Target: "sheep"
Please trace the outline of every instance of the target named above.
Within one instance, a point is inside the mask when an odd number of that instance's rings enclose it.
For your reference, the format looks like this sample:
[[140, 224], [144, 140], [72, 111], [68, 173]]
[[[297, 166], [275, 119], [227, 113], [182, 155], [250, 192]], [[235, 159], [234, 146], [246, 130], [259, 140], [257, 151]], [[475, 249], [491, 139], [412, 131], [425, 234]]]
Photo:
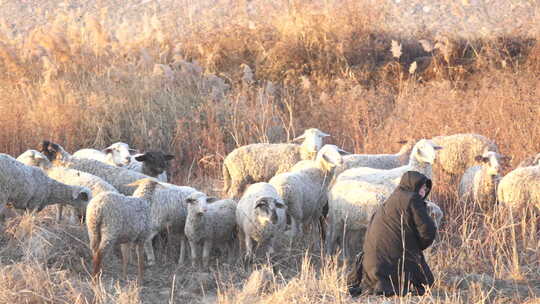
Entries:
[[[342, 242], [343, 246], [342, 250], [346, 259], [351, 258], [358, 248], [354, 248], [362, 243], [362, 239], [365, 233], [373, 214], [386, 200], [391, 194], [397, 186], [389, 186], [378, 184], [371, 184], [361, 180], [350, 179], [336, 182], [328, 193], [329, 206], [328, 221], [329, 225], [326, 237], [326, 252], [329, 256], [334, 253], [336, 245]], [[427, 206], [430, 214], [434, 220], [437, 227], [439, 227], [442, 220], [443, 214], [442, 210], [434, 203], [430, 201], [426, 201]]]
[[434, 143], [433, 141], [426, 139], [421, 139], [416, 143], [411, 152], [408, 165], [407, 165], [388, 170], [380, 169], [376, 169], [365, 167], [354, 168], [346, 170], [337, 177], [337, 181], [351, 179], [362, 180], [369, 183], [380, 184], [384, 184], [389, 187], [394, 187], [398, 185], [402, 175], [408, 171], [417, 171], [425, 175], [430, 179], [433, 179], [432, 166], [437, 156], [437, 151], [443, 148]]
[[286, 207], [283, 202], [276, 189], [269, 183], [261, 182], [250, 185], [243, 194], [238, 203], [236, 211], [236, 221], [238, 225], [239, 234], [240, 248], [245, 247], [245, 255], [248, 259], [254, 256], [254, 241], [261, 247], [265, 249], [266, 254], [269, 256], [275, 252], [275, 247], [276, 237], [284, 232], [286, 227]]
[[537, 165], [518, 168], [510, 172], [500, 180], [497, 190], [497, 196], [498, 202], [513, 209], [517, 209], [526, 208], [528, 204], [533, 204], [540, 212], [540, 164]]
[[136, 188], [135, 186], [131, 186], [132, 183], [141, 179], [147, 178], [149, 176], [121, 167], [117, 167], [92, 159], [78, 158], [74, 157], [63, 149], [63, 147], [55, 143], [44, 141], [41, 145], [38, 150], [46, 156], [52, 162], [53, 166], [59, 166], [86, 172], [92, 174], [101, 178], [110, 184], [121, 193], [125, 195], [132, 195]]
[[480, 165], [468, 168], [462, 177], [459, 183], [458, 194], [461, 201], [466, 202], [471, 201], [476, 203], [483, 208], [487, 208], [494, 205], [496, 201], [496, 190], [501, 171], [500, 160], [506, 157], [492, 151], [485, 150], [483, 154], [476, 157], [476, 160]]
[[115, 166], [121, 167], [129, 165], [132, 160], [131, 154], [137, 151], [130, 148], [128, 144], [121, 142], [117, 142], [104, 149], [100, 151], [95, 149], [82, 149], [77, 151], [73, 153], [73, 157], [80, 158], [88, 159], [92, 159]]
[[439, 154], [435, 163], [435, 167], [440, 168], [445, 172], [450, 175], [451, 178], [457, 181], [457, 178], [463, 175], [466, 169], [476, 165], [475, 157], [482, 154], [485, 150], [499, 153], [499, 150], [495, 142], [481, 135], [475, 134], [453, 134], [455, 135], [443, 136], [439, 136], [432, 138], [433, 142], [444, 148]]
[[411, 151], [414, 146], [414, 142], [409, 140], [410, 141], [399, 142], [403, 144], [403, 145], [398, 153], [394, 154], [354, 154], [343, 156], [343, 165], [336, 168], [333, 175], [337, 176], [346, 170], [351, 168], [362, 167], [368, 167], [378, 169], [391, 169], [405, 165], [409, 162], [409, 158]]
[[323, 142], [323, 138], [329, 135], [314, 128], [304, 130], [303, 134], [292, 141], [303, 140], [302, 145], [284, 143], [276, 144], [259, 143], [240, 147], [228, 154], [224, 160], [222, 168], [223, 172], [224, 186], [223, 190], [229, 197], [238, 198], [248, 184], [259, 182], [266, 182], [271, 179], [274, 175], [288, 171], [293, 166], [301, 160], [314, 159], [317, 152], [321, 147]]
[[204, 268], [208, 267], [210, 254], [215, 245], [221, 244], [220, 249], [222, 256], [224, 253], [222, 249], [224, 245], [228, 249], [229, 261], [232, 259], [234, 252], [234, 233], [236, 225], [236, 202], [231, 199], [227, 199], [219, 200], [212, 198], [201, 192], [193, 192], [186, 200], [188, 207], [188, 213], [185, 226], [185, 234], [189, 242], [191, 249], [192, 266], [196, 268], [200, 256], [199, 253], [202, 248], [202, 264]]
[[540, 153], [533, 155], [525, 159], [521, 162], [519, 163], [518, 168], [530, 166], [540, 165]]
[[142, 154], [134, 155], [132, 161], [126, 168], [158, 179], [158, 180], [163, 182], [167, 182], [167, 175], [166, 171], [169, 166], [169, 161], [173, 159], [174, 155], [166, 154], [160, 151], [149, 151]]
[[[121, 193], [125, 195], [129, 195], [133, 194], [135, 187], [133, 183], [142, 179], [149, 178], [145, 175], [125, 168], [111, 166], [94, 160], [86, 159], [78, 159], [73, 157], [63, 149], [60, 145], [46, 141], [44, 141], [39, 149], [52, 161], [54, 165], [77, 169], [100, 177], [117, 189]], [[184, 203], [188, 195], [197, 190], [190, 187], [173, 185], [166, 183], [161, 183], [163, 189], [158, 190], [155, 195], [154, 199], [152, 219], [154, 222], [151, 237], [152, 238], [163, 229], [170, 228], [180, 232], [181, 242], [181, 249], [179, 263], [184, 261], [185, 241], [183, 233], [185, 221], [187, 213]], [[152, 267], [155, 263], [155, 257], [151, 241], [151, 239], [144, 245], [148, 260], [148, 265]]]
[[131, 197], [119, 193], [111, 192], [104, 192], [99, 194], [92, 199], [88, 205], [87, 210], [87, 219], [86, 223], [92, 252], [93, 267], [92, 276], [95, 278], [101, 269], [102, 259], [108, 255], [114, 245], [120, 244], [122, 253], [122, 276], [125, 280], [127, 276], [127, 266], [129, 250], [127, 243], [131, 243], [136, 244], [138, 260], [138, 280], [142, 283], [144, 269], [143, 250], [143, 246], [149, 237], [151, 230], [151, 208], [152, 198], [158, 184], [156, 180], [147, 178], [133, 184], [133, 186], [139, 185]]
[[[34, 166], [42, 169], [47, 176], [68, 185], [79, 186], [83, 186], [91, 189], [92, 197], [102, 192], [118, 192], [115, 188], [100, 178], [91, 174], [84, 172], [72, 169], [54, 166], [52, 164], [43, 154], [35, 150], [27, 150], [18, 157], [17, 160], [28, 166]], [[62, 216], [63, 204], [57, 204], [57, 211], [56, 218], [57, 222], [61, 222]], [[78, 217], [81, 218], [85, 215], [85, 209], [81, 208], [76, 209]]]
[[279, 174], [273, 177], [269, 182], [275, 188], [287, 207], [291, 220], [292, 236], [302, 235], [303, 231], [302, 226], [312, 223], [321, 217], [323, 209], [327, 202], [327, 188], [332, 180], [334, 168], [342, 164], [342, 154], [348, 153], [334, 145], [325, 145], [319, 151], [315, 160], [307, 160], [301, 161], [291, 168], [289, 172]]
[[0, 208], [4, 208], [7, 203], [11, 203], [15, 208], [40, 211], [48, 205], [59, 203], [64, 203], [69, 204], [75, 207], [85, 207], [91, 197], [91, 190], [85, 187], [67, 185], [48, 177], [41, 169], [23, 164], [7, 154], [0, 154]]

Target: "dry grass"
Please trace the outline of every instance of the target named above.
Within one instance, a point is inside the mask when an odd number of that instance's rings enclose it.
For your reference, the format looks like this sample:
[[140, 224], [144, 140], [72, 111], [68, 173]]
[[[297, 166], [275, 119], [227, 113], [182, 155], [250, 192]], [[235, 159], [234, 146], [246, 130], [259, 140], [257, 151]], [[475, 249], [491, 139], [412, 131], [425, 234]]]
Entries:
[[[218, 195], [222, 158], [236, 146], [254, 142], [278, 142], [288, 140], [309, 127], [317, 127], [333, 135], [330, 141], [354, 152], [393, 152], [399, 150], [398, 140], [464, 132], [477, 132], [496, 140], [503, 153], [513, 157], [508, 170], [530, 155], [540, 152], [540, 77], [540, 6], [537, 1], [456, 1], [440, 0], [422, 4], [418, 1], [383, 2], [377, 1], [215, 1], [163, 1], [133, 2], [123, 7], [106, 2], [4, 1], [0, 5], [7, 21], [0, 24], [0, 151], [16, 156], [45, 138], [57, 141], [71, 151], [88, 146], [103, 147], [112, 142], [125, 141], [140, 149], [162, 149], [177, 155], [172, 171], [174, 182], [192, 185]], [[37, 216], [27, 215], [7, 221], [1, 236], [0, 303], [162, 303], [166, 302], [279, 303], [349, 303], [339, 261], [322, 258], [317, 250], [306, 252], [309, 243], [295, 245], [292, 256], [278, 256], [272, 265], [260, 264], [255, 272], [248, 265], [218, 265], [209, 273], [183, 266], [175, 268], [176, 248], [160, 251], [162, 264], [151, 269], [142, 287], [129, 282], [116, 282], [119, 266], [116, 256], [107, 263], [102, 281], [91, 283], [87, 271], [90, 262], [86, 231], [78, 225], [55, 224], [49, 210]], [[428, 296], [419, 298], [389, 299], [393, 303], [538, 303], [540, 295], [540, 220], [535, 209], [515, 215], [513, 224], [505, 210], [495, 209], [483, 214], [473, 206], [459, 206], [455, 186], [438, 173], [433, 200], [441, 204], [446, 216], [435, 248], [430, 250], [429, 259], [438, 280]], [[383, 303], [382, 299], [368, 298], [364, 302]]]

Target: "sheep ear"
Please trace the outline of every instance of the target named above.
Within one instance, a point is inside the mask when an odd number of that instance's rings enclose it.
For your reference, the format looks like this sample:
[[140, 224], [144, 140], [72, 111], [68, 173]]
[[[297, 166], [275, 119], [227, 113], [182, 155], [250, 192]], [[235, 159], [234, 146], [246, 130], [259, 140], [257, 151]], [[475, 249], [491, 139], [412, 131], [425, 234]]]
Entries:
[[286, 207], [285, 206], [282, 202], [278, 201], [276, 201], [275, 206], [276, 204], [276, 208], [282, 209]]
[[212, 203], [219, 200], [219, 198], [213, 197], [207, 197], [206, 202], [208, 203]]
[[327, 137], [331, 135], [326, 133], [325, 133], [319, 130], [317, 131], [319, 132], [317, 132], [320, 137]]
[[407, 143], [409, 141], [405, 140], [401, 140], [396, 143], [403, 145]]
[[489, 162], [489, 158], [487, 157], [485, 157], [481, 155], [477, 155], [475, 158], [475, 161], [480, 162], [486, 163]]
[[131, 156], [132, 155], [133, 155], [137, 153], [137, 150], [135, 149], [130, 149], [132, 148], [128, 149], [128, 150]]
[[191, 197], [189, 197], [186, 199], [186, 203], [189, 204], [194, 204], [196, 201], [197, 200]]
[[105, 154], [109, 154], [112, 153], [113, 149], [109, 147], [104, 149], [101, 151]]
[[434, 145], [433, 148], [435, 150], [439, 150], [443, 149], [443, 147], [438, 145]]
[[141, 154], [143, 155], [138, 155], [134, 157], [135, 159], [136, 160], [140, 162], [143, 162], [147, 160], [146, 155], [147, 154]]
[[351, 153], [339, 148], [337, 149], [339, 150], [337, 150], [340, 155], [347, 155], [351, 154]]
[[166, 154], [168, 155], [165, 155], [165, 160], [169, 161], [170, 160], [174, 159], [175, 156], [170, 154]]
[[48, 147], [50, 143], [49, 141], [45, 140], [43, 140], [38, 147], [38, 149], [37, 150], [41, 152], [48, 151]]
[[305, 138], [305, 134], [303, 134], [297, 137], [292, 140], [294, 142], [302, 140], [306, 139]]

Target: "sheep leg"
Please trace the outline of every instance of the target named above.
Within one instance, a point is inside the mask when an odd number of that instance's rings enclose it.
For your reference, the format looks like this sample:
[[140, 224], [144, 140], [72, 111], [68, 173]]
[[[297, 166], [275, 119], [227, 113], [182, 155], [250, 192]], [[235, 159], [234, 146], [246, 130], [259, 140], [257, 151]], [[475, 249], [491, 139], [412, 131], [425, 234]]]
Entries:
[[191, 259], [192, 267], [197, 267], [198, 257], [199, 245], [194, 242], [190, 241], [189, 240], [189, 244], [191, 248]]
[[212, 241], [208, 240], [207, 239], [204, 243], [203, 247], [202, 260], [204, 269], [205, 268], [207, 268], [209, 264], [210, 253], [213, 245]]
[[130, 248], [129, 244], [125, 243], [120, 245], [122, 256], [122, 276], [123, 280], [126, 280], [127, 278], [127, 269], [130, 252]]
[[57, 204], [56, 209], [56, 222], [59, 223], [61, 222], [62, 218], [63, 208], [63, 204]]
[[335, 229], [336, 231], [335, 226], [333, 221], [330, 221], [326, 231], [326, 238], [325, 242], [326, 248], [326, 254], [328, 255], [332, 255], [334, 251], [335, 241], [336, 243], [335, 236], [336, 236]]
[[245, 251], [245, 238], [246, 236], [243, 231], [241, 227], [240, 229], [239, 227], [238, 232], [239, 246], [240, 254]]
[[138, 270], [138, 281], [139, 285], [142, 285], [143, 281], [144, 271], [144, 249], [143, 251], [144, 244], [142, 244], [138, 243], [136, 246], [137, 250]]
[[108, 241], [102, 241], [99, 247], [93, 254], [93, 265], [92, 278], [96, 278], [98, 274], [101, 270], [103, 257], [107, 255], [108, 252], [112, 245], [112, 243]]
[[180, 265], [184, 264], [185, 260], [186, 248], [186, 239], [184, 234], [182, 232], [180, 235], [180, 253], [178, 263], [178, 265]]
[[153, 231], [149, 236], [144, 243], [144, 248], [148, 261], [148, 265], [151, 266], [155, 265], [155, 261], [156, 261], [154, 253], [154, 251], [152, 243], [153, 238], [156, 236], [157, 232]]
[[249, 260], [252, 258], [253, 254], [253, 243], [251, 237], [248, 235], [246, 235], [245, 240], [246, 253], [245, 255], [247, 260]]

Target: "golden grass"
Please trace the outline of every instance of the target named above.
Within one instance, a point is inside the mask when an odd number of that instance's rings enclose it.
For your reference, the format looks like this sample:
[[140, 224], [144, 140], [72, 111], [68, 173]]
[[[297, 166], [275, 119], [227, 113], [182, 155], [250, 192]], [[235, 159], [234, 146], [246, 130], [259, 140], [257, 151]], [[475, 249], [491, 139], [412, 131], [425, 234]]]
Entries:
[[[140, 149], [162, 149], [177, 155], [171, 172], [175, 183], [194, 185], [216, 195], [223, 157], [234, 148], [251, 142], [284, 142], [312, 126], [333, 134], [329, 141], [357, 153], [393, 153], [399, 149], [398, 140], [473, 131], [496, 140], [502, 152], [513, 157], [507, 171], [528, 156], [539, 152], [540, 82], [540, 8], [532, 1], [508, 2], [529, 15], [499, 31], [496, 26], [471, 34], [458, 25], [454, 31], [441, 30], [395, 16], [395, 6], [367, 1], [255, 1], [247, 2], [217, 1], [217, 5], [187, 1], [113, 8], [101, 1], [92, 9], [57, 8], [44, 19], [45, 11], [37, 10], [31, 19], [44, 21], [15, 29], [7, 22], [0, 25], [0, 151], [16, 156], [44, 139], [58, 141], [70, 151], [85, 147], [102, 147], [120, 140]], [[39, 216], [25, 215], [6, 222], [1, 240], [0, 303], [148, 303], [179, 302], [212, 303], [349, 303], [339, 262], [332, 258], [322, 258], [318, 250], [306, 252], [308, 242], [296, 245], [291, 256], [278, 256], [273, 265], [259, 264], [257, 272], [242, 263], [216, 266], [212, 272], [201, 272], [186, 266], [175, 268], [175, 247], [161, 253], [162, 264], [151, 269], [143, 287], [127, 282], [116, 282], [119, 265], [113, 256], [100, 282], [92, 284], [87, 272], [90, 263], [86, 232], [81, 226], [54, 223], [49, 210]], [[482, 214], [473, 206], [460, 207], [454, 186], [438, 173], [433, 199], [442, 206], [446, 216], [435, 247], [427, 254], [438, 280], [428, 296], [388, 300], [393, 303], [539, 303], [540, 233], [538, 212], [525, 209], [512, 224], [507, 212], [498, 208]], [[441, 1], [461, 21], [468, 17], [470, 2]], [[400, 48], [400, 56], [391, 56], [392, 41]], [[419, 41], [427, 40], [435, 50], [426, 50]], [[364, 302], [383, 303], [384, 299], [366, 298]], [[123, 21], [120, 11], [128, 12]]]

